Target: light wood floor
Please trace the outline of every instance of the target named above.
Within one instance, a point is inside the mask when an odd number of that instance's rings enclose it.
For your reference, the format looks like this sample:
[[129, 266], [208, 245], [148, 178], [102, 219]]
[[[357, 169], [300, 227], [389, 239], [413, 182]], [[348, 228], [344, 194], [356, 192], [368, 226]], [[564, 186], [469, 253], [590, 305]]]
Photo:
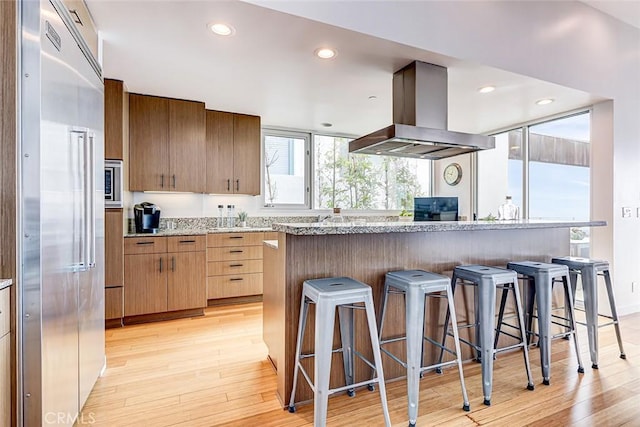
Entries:
[[[94, 388], [79, 419], [78, 425], [118, 427], [123, 426], [307, 426], [313, 424], [313, 404], [299, 405], [295, 415], [283, 410], [275, 395], [276, 377], [267, 358], [267, 350], [262, 340], [262, 303], [253, 303], [235, 306], [208, 308], [204, 317], [132, 326], [106, 331], [107, 370]], [[501, 354], [495, 363], [492, 407], [482, 405], [480, 365], [473, 362], [465, 363], [464, 368], [471, 405], [471, 412], [463, 412], [457, 370], [448, 368], [442, 376], [430, 373], [421, 381], [419, 426], [466, 426], [483, 425], [506, 426], [640, 426], [640, 314], [622, 318], [622, 331], [627, 359], [619, 359], [613, 328], [600, 329], [600, 370], [590, 369], [585, 328], [580, 327], [585, 373], [579, 376], [570, 340], [556, 340], [553, 344], [551, 386], [542, 386], [538, 351], [531, 350], [532, 366], [536, 389], [527, 392], [521, 353]], [[361, 389], [353, 399], [344, 395], [332, 396], [329, 401], [328, 426], [383, 426], [378, 393]], [[406, 381], [386, 383], [392, 424], [403, 427], [407, 422]]]

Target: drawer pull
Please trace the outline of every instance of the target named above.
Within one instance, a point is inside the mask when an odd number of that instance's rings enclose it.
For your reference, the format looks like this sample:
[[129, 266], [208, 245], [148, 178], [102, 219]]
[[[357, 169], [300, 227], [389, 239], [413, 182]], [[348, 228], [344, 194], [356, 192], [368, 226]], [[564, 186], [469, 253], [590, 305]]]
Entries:
[[230, 267], [243, 267], [243, 264], [230, 264]]
[[230, 281], [243, 281], [243, 278], [231, 278]]
[[245, 251], [241, 250], [230, 250], [229, 253], [242, 253]]
[[228, 238], [233, 239], [242, 239], [245, 237], [243, 236], [231, 236]]
[[147, 241], [145, 242], [136, 242], [137, 245], [152, 245], [156, 243], [152, 241]]
[[179, 243], [196, 243], [196, 240], [180, 240]]

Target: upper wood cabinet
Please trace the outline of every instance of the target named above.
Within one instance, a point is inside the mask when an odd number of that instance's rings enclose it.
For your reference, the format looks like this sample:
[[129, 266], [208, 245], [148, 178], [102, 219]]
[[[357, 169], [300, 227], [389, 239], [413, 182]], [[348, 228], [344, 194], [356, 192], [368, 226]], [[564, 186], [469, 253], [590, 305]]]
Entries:
[[131, 191], [140, 191], [151, 190], [160, 191], [205, 192], [205, 114], [204, 103], [171, 99], [130, 93], [129, 98], [130, 141], [129, 146], [130, 159], [129, 172], [129, 186]]
[[104, 145], [105, 151], [104, 155], [105, 159], [123, 160], [123, 150], [128, 134], [128, 126], [126, 126], [128, 119], [128, 98], [126, 95], [126, 89], [122, 81], [110, 79], [104, 79], [105, 90], [104, 101]]
[[217, 194], [241, 194], [256, 195], [260, 194], [260, 117], [255, 116], [207, 110], [206, 115], [206, 149], [207, 169], [206, 192]]

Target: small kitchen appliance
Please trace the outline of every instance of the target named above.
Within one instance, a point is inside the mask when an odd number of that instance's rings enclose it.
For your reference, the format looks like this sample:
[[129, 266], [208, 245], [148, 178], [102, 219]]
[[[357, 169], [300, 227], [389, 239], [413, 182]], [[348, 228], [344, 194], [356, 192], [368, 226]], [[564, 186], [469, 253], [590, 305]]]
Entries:
[[149, 233], [154, 234], [158, 232], [161, 209], [155, 204], [147, 202], [142, 202], [142, 203], [134, 205], [134, 216], [136, 233]]

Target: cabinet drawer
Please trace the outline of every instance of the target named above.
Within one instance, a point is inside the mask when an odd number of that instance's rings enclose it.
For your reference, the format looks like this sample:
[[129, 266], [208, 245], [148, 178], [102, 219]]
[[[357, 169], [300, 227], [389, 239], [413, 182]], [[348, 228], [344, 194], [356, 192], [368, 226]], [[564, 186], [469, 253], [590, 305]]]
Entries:
[[10, 287], [0, 290], [0, 337], [1, 337], [10, 331]]
[[242, 296], [257, 295], [262, 294], [262, 273], [256, 273], [252, 274], [245, 274], [222, 276], [209, 277], [207, 280], [208, 295], [208, 299], [226, 298]]
[[209, 262], [220, 261], [243, 260], [254, 259], [262, 259], [263, 255], [263, 246], [241, 246], [237, 247], [226, 247], [208, 248], [207, 253], [207, 259]]
[[190, 236], [173, 236], [167, 237], [167, 252], [189, 252], [202, 251], [206, 250], [206, 236], [202, 235], [194, 235]]
[[162, 253], [167, 253], [167, 237], [133, 237], [124, 239], [124, 254], [139, 254]]
[[207, 234], [207, 246], [211, 247], [247, 246], [258, 245], [263, 245], [264, 236], [264, 232], [257, 232], [253, 233], [227, 233]]
[[262, 273], [262, 260], [240, 260], [236, 261], [208, 262], [207, 274], [208, 276], [238, 274], [253, 273]]

